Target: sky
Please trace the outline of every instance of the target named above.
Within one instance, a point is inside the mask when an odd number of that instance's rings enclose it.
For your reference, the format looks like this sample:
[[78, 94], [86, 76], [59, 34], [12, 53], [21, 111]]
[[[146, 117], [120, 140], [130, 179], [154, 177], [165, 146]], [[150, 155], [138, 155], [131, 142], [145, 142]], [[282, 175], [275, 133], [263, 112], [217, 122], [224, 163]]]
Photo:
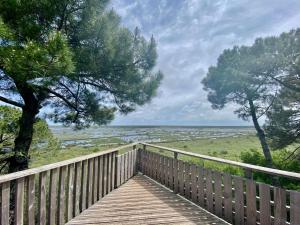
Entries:
[[118, 115], [111, 125], [210, 125], [214, 126], [237, 125], [251, 125], [251, 123], [243, 121], [236, 116], [233, 112], [237, 106], [231, 105], [220, 111], [212, 109], [210, 104], [207, 100], [207, 94], [203, 89], [201, 81], [205, 76], [209, 66], [215, 65], [218, 57], [224, 49], [231, 48], [236, 45], [249, 45], [254, 42], [255, 38], [276, 35], [294, 28], [300, 27], [300, 0], [139, 0], [135, 1], [129, 0], [112, 0], [111, 6], [122, 18], [122, 24], [132, 30], [137, 26], [141, 29], [143, 35], [149, 39], [153, 34], [157, 42], [158, 59], [156, 68], [163, 72], [164, 78], [156, 96], [150, 103], [138, 108], [135, 112], [125, 116]]

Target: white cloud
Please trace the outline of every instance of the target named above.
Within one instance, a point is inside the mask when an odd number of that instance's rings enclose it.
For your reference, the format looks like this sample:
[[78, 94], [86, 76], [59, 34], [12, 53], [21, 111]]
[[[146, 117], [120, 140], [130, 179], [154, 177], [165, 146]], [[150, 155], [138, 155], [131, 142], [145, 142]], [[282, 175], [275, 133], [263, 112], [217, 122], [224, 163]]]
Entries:
[[135, 1], [127, 0], [112, 0], [112, 7], [122, 16], [124, 25], [132, 29], [138, 25], [145, 36], [149, 37], [153, 34], [157, 40], [159, 57], [156, 66], [164, 72], [165, 76], [157, 97], [153, 99], [151, 103], [141, 107], [137, 111], [125, 116], [118, 116], [113, 124], [152, 124], [229, 125], [246, 124], [233, 114], [235, 107], [231, 105], [220, 111], [212, 110], [200, 83], [210, 65], [215, 64], [218, 56], [224, 49], [243, 44], [251, 44], [258, 36], [277, 35], [282, 32], [287, 31], [299, 25], [300, 17], [300, 0], [230, 0], [139, 0]]

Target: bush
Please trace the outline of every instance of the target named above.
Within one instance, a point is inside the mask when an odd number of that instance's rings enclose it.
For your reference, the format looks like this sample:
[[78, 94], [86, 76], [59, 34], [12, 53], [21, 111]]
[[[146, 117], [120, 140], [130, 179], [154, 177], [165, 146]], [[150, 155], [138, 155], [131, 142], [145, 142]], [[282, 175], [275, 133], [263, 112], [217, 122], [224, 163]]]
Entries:
[[[273, 155], [273, 163], [275, 168], [277, 169], [294, 172], [300, 172], [300, 161], [299, 159], [289, 160], [288, 157], [291, 153], [291, 152], [285, 149], [281, 150], [280, 150], [273, 152], [272, 157]], [[260, 151], [253, 149], [249, 150], [251, 151], [241, 153], [241, 160], [246, 163], [262, 166], [266, 166], [266, 162], [264, 157], [262, 153]], [[281, 186], [286, 188], [289, 189], [293, 189], [300, 190], [300, 186], [299, 181], [294, 180], [292, 179], [280, 177], [279, 180]], [[260, 181], [267, 183], [271, 183], [271, 176], [269, 175], [257, 172], [253, 173], [255, 180]]]

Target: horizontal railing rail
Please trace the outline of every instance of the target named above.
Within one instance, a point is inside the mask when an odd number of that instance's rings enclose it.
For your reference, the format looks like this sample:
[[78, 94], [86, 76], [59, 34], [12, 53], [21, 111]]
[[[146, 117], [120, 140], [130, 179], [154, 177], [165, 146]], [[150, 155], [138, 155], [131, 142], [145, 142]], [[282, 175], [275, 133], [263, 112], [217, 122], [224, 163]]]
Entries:
[[[20, 225], [33, 225], [37, 224], [42, 225], [60, 225], [64, 224], [92, 205], [101, 198], [133, 176], [136, 171], [136, 158], [137, 152], [135, 143], [124, 146], [59, 162], [35, 168], [0, 176], [1, 198], [1, 214], [0, 225], [7, 225], [11, 224]], [[133, 148], [120, 156], [118, 154], [120, 150], [124, 150], [129, 148]], [[123, 165], [122, 170], [127, 170], [121, 174], [120, 165]], [[127, 175], [123, 178], [123, 174]]]
[[285, 171], [277, 169], [270, 168], [239, 162], [220, 158], [204, 155], [185, 151], [172, 148], [155, 145], [146, 143], [140, 143], [141, 145], [146, 146], [147, 146], [158, 149], [163, 150], [174, 153], [174, 158], [178, 158], [178, 154], [194, 157], [201, 159], [220, 163], [238, 167], [248, 171], [253, 172], [255, 171], [277, 176], [291, 178], [291, 179], [300, 180], [300, 173]]

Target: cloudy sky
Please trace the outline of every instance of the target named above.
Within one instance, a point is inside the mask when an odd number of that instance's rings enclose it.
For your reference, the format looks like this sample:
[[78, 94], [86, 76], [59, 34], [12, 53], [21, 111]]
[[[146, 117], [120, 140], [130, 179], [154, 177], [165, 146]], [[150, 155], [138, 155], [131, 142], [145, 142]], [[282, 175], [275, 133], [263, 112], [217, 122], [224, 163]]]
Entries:
[[221, 111], [212, 110], [210, 104], [206, 99], [206, 94], [200, 82], [204, 76], [209, 66], [215, 64], [218, 56], [225, 49], [235, 45], [250, 44], [258, 37], [276, 35], [293, 28], [300, 27], [300, 0], [294, 0], [135, 0], [112, 0], [112, 6], [122, 17], [122, 23], [133, 30], [137, 25], [147, 38], [153, 34], [158, 44], [158, 52], [159, 56], [157, 66], [165, 75], [157, 96], [153, 99], [151, 103], [126, 116], [118, 116], [112, 124], [117, 125], [245, 125], [250, 124], [240, 120], [233, 113], [235, 106], [229, 106]]

